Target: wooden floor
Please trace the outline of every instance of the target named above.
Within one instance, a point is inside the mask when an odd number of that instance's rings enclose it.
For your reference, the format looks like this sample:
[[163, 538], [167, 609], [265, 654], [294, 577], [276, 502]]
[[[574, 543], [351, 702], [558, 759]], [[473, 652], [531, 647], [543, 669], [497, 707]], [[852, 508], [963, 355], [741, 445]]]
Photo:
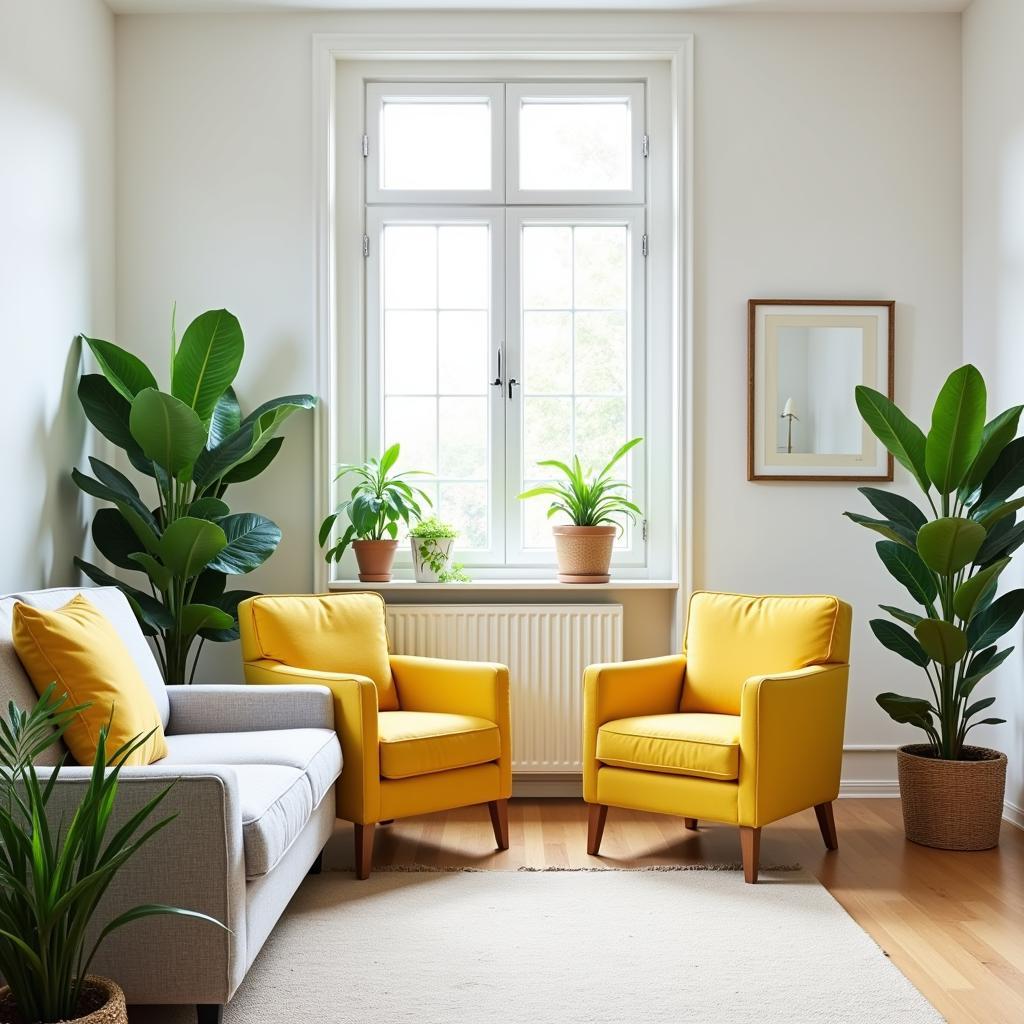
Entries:
[[[825, 852], [812, 810], [765, 828], [762, 837], [762, 865], [798, 863], [815, 875], [952, 1024], [1020, 1024], [1024, 1019], [1024, 832], [1004, 823], [1001, 847], [982, 853], [951, 853], [926, 849], [905, 841], [897, 800], [844, 799], [835, 804], [840, 851]], [[707, 861], [739, 862], [739, 840], [736, 828], [702, 824], [699, 833], [685, 832], [681, 819], [610, 809], [600, 859], [586, 855], [586, 808], [580, 800], [523, 799], [510, 802], [510, 850], [498, 854], [485, 806], [400, 821], [376, 829], [375, 864], [475, 867], [479, 868], [637, 866]], [[327, 868], [352, 865], [352, 827], [341, 822], [324, 858]]]

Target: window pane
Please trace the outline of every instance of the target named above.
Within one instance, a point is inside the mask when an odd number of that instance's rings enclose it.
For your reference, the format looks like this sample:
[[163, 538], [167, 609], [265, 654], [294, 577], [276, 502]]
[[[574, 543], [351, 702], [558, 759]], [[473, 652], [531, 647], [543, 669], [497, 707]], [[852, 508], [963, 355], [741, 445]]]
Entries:
[[[580, 459], [586, 472], [600, 470], [627, 438], [626, 402], [621, 398], [579, 398], [575, 404], [575, 453]], [[620, 463], [617, 468], [618, 473], [625, 473], [626, 463]]]
[[522, 258], [522, 283], [523, 305], [525, 309], [543, 309], [547, 308], [568, 309], [572, 307], [573, 278], [572, 274], [573, 254], [572, 228], [565, 226], [525, 226], [522, 232], [523, 253]]
[[438, 386], [440, 394], [485, 394], [488, 386], [488, 312], [441, 311], [438, 318], [439, 343], [438, 348]]
[[437, 334], [437, 315], [431, 312], [397, 310], [385, 312], [384, 329], [385, 388], [388, 394], [433, 394], [436, 388]]
[[582, 394], [601, 395], [625, 394], [628, 380], [626, 317], [624, 312], [580, 312], [575, 315], [575, 336], [574, 363], [575, 391]]
[[627, 227], [619, 225], [580, 225], [574, 229], [574, 304], [577, 309], [620, 309], [626, 307], [627, 281]]
[[489, 100], [460, 97], [456, 99], [433, 98], [384, 101], [381, 128], [382, 134], [381, 187], [385, 189], [418, 190], [484, 190], [491, 188], [491, 120]]
[[488, 431], [487, 398], [468, 398], [440, 398], [439, 403], [439, 477], [444, 478], [487, 480]]
[[487, 310], [489, 303], [489, 280], [488, 227], [482, 225], [445, 225], [438, 229], [438, 273], [439, 303], [442, 308]]
[[395, 443], [401, 443], [399, 470], [417, 469], [437, 473], [437, 415], [436, 398], [387, 397], [385, 401], [385, 449]]
[[384, 306], [389, 309], [411, 308], [418, 309], [435, 309], [437, 298], [437, 229], [433, 226], [405, 225], [387, 225], [383, 230]]
[[[524, 548], [549, 551], [554, 549], [552, 525], [568, 524], [569, 518], [562, 512], [556, 513], [550, 520], [546, 515], [551, 502], [546, 497], [539, 497], [522, 502]], [[528, 489], [543, 483], [548, 483], [552, 481], [529, 481], [524, 486]]]
[[563, 101], [524, 100], [519, 111], [520, 161], [520, 188], [526, 190], [627, 190], [631, 188], [630, 131], [630, 109], [627, 100], [581, 100]]
[[488, 547], [489, 541], [487, 530], [488, 516], [488, 486], [483, 483], [443, 483], [439, 484], [439, 499], [437, 513], [442, 520], [449, 522], [458, 530], [459, 536], [456, 542], [456, 561], [459, 557], [458, 552], [473, 549], [483, 549]]
[[523, 401], [524, 413], [524, 427], [523, 475], [525, 479], [535, 478], [540, 471], [537, 467], [539, 461], [554, 459], [565, 460], [572, 453], [572, 400], [568, 398], [549, 398], [525, 397]]
[[571, 392], [572, 360], [572, 314], [568, 312], [533, 312], [523, 313], [524, 387], [526, 395], [545, 394], [567, 394]]

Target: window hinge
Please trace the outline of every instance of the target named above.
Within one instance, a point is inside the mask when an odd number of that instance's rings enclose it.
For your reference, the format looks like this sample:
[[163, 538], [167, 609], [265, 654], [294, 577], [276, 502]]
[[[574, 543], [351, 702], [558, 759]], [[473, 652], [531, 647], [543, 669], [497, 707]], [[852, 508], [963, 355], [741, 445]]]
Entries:
[[362, 253], [364, 258], [369, 256], [369, 236], [365, 234], [362, 237]]
[[648, 255], [649, 251], [648, 234], [643, 234], [641, 242], [641, 246], [642, 256], [646, 258]]
[[647, 159], [649, 156], [649, 136], [645, 133], [642, 137], [641, 143], [642, 157]]
[[647, 543], [648, 537], [648, 522], [645, 518], [642, 522], [642, 540]]
[[368, 135], [365, 133], [363, 133], [361, 141], [362, 154], [363, 158], [368, 157], [369, 150], [369, 146]]

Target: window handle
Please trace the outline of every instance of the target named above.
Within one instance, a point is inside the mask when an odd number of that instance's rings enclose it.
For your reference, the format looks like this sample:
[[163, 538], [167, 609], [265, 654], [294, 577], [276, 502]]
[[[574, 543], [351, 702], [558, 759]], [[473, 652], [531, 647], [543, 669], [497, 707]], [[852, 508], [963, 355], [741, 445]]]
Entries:
[[497, 375], [491, 383], [491, 386], [501, 387], [504, 383], [502, 379], [501, 373], [502, 351], [500, 345], [497, 349]]
[[513, 388], [519, 386], [519, 381], [514, 378], [510, 378], [508, 382], [508, 399], [511, 400], [513, 396]]

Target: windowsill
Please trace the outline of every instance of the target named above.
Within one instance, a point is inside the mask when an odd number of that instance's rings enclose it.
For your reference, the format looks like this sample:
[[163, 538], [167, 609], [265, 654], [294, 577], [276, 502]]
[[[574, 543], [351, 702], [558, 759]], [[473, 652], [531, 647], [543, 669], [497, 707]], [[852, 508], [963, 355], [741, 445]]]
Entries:
[[566, 584], [550, 578], [532, 580], [524, 579], [488, 579], [474, 580], [468, 583], [421, 583], [407, 579], [393, 580], [387, 583], [373, 583], [356, 580], [336, 580], [329, 583], [328, 588], [332, 591], [431, 592], [443, 592], [456, 595], [460, 592], [545, 591], [580, 592], [639, 590], [659, 590], [674, 591], [680, 589], [677, 581], [662, 579], [617, 579], [613, 578], [609, 583]]

